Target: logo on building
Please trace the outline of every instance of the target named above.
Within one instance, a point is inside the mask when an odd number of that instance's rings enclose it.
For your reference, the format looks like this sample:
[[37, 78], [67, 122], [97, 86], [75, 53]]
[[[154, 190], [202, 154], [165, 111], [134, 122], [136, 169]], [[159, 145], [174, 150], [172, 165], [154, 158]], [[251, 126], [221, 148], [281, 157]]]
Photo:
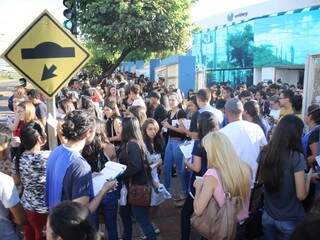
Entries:
[[234, 14], [233, 13], [229, 13], [227, 16], [227, 20], [230, 21], [232, 21], [234, 17]]

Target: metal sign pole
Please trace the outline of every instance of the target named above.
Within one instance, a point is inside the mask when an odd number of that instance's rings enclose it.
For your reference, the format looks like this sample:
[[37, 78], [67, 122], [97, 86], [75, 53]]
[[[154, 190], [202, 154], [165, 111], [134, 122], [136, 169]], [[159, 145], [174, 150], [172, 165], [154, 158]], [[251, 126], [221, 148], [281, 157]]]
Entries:
[[[52, 150], [57, 147], [58, 144], [57, 139], [57, 129], [53, 126], [49, 124], [47, 124], [48, 128], [48, 136], [49, 146], [50, 150]], [[52, 118], [55, 119], [56, 119], [56, 110], [55, 101], [55, 97], [51, 97], [53, 98], [48, 99], [47, 104], [48, 115], [51, 114]]]

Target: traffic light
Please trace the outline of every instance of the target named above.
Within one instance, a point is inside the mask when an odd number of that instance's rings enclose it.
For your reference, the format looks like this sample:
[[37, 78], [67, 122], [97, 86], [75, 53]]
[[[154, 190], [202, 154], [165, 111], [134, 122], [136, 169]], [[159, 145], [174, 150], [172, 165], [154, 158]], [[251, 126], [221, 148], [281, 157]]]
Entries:
[[76, 0], [63, 0], [63, 4], [67, 9], [64, 10], [63, 14], [67, 20], [64, 21], [64, 27], [68, 29], [72, 34], [77, 35], [77, 17], [76, 4]]

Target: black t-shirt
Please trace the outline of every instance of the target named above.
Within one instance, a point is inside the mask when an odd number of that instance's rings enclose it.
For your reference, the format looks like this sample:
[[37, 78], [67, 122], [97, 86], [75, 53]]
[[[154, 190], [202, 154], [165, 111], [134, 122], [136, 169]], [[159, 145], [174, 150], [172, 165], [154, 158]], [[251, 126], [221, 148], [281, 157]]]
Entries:
[[190, 129], [189, 128], [190, 132], [197, 132], [198, 130], [198, 125], [197, 127], [198, 121], [199, 115], [200, 115], [199, 111], [197, 111], [194, 113], [193, 114], [191, 118]]
[[147, 116], [148, 118], [152, 118], [156, 120], [160, 127], [162, 126], [161, 122], [168, 117], [168, 113], [162, 104], [159, 104], [155, 109], [151, 106], [150, 105], [147, 111]]
[[202, 177], [205, 173], [207, 170], [207, 154], [204, 148], [201, 143], [201, 140], [196, 140], [192, 151], [192, 155], [195, 156], [200, 157], [201, 159], [201, 168], [200, 172], [196, 173], [197, 172], [192, 172], [191, 181], [190, 180], [189, 190], [193, 193], [191, 194], [195, 194], [195, 190], [193, 186], [194, 181], [196, 180], [196, 176], [198, 176]]
[[[168, 123], [173, 126], [175, 127], [179, 127], [180, 126], [176, 125], [175, 126], [172, 124], [173, 120], [186, 119], [187, 115], [185, 111], [181, 109], [171, 118], [171, 112], [173, 111], [169, 111], [168, 116]], [[170, 129], [168, 129], [168, 133], [169, 137], [174, 138], [180, 138], [182, 140], [186, 138], [186, 135], [179, 133]]]

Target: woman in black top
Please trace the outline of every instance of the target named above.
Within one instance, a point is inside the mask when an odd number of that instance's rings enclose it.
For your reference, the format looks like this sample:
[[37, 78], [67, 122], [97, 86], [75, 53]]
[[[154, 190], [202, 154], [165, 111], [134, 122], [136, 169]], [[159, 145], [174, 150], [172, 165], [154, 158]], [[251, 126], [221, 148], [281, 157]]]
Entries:
[[169, 137], [167, 145], [165, 150], [164, 163], [164, 184], [166, 188], [170, 192], [171, 182], [171, 176], [172, 168], [175, 163], [180, 180], [181, 188], [181, 195], [176, 200], [184, 200], [186, 196], [187, 190], [187, 184], [184, 177], [185, 171], [183, 160], [183, 155], [179, 147], [183, 142], [186, 138], [185, 129], [182, 125], [182, 121], [186, 118], [186, 113], [182, 108], [181, 110], [179, 100], [177, 93], [171, 93], [169, 96], [169, 102], [171, 109], [168, 114], [167, 120], [163, 122], [163, 128], [167, 129], [167, 133]]
[[[146, 149], [141, 132], [139, 122], [134, 116], [129, 118], [124, 118], [122, 122], [122, 132], [121, 137], [122, 143], [120, 147], [119, 160], [121, 164], [127, 165], [127, 169], [121, 177], [125, 182], [128, 189], [129, 180], [132, 185], [144, 185], [151, 182], [150, 168], [146, 156]], [[124, 230], [123, 240], [131, 240], [132, 236], [132, 221], [131, 216], [133, 215], [139, 224], [148, 240], [155, 240], [156, 236], [150, 220], [148, 207], [139, 207], [128, 204], [125, 206], [120, 206], [120, 215], [122, 219]]]
[[106, 101], [104, 109], [104, 111], [106, 122], [106, 128], [107, 136], [110, 142], [114, 144], [117, 148], [119, 146], [121, 141], [120, 136], [120, 130], [121, 122], [119, 110], [115, 101]]
[[[106, 126], [105, 121], [97, 120], [96, 125], [96, 133], [94, 139], [90, 144], [85, 146], [82, 152], [82, 156], [86, 159], [90, 166], [93, 172], [100, 172], [108, 161], [117, 161], [116, 151], [114, 146], [108, 139], [106, 135]], [[113, 240], [118, 240], [117, 218], [118, 208], [118, 201], [120, 197], [120, 192], [121, 186], [119, 185], [116, 190], [109, 193], [104, 197], [101, 203], [103, 211], [103, 216], [105, 220], [105, 225], [106, 229], [105, 233], [108, 233], [108, 238], [106, 235], [106, 239]], [[98, 227], [99, 219], [98, 215], [94, 215], [95, 219], [96, 227]]]

